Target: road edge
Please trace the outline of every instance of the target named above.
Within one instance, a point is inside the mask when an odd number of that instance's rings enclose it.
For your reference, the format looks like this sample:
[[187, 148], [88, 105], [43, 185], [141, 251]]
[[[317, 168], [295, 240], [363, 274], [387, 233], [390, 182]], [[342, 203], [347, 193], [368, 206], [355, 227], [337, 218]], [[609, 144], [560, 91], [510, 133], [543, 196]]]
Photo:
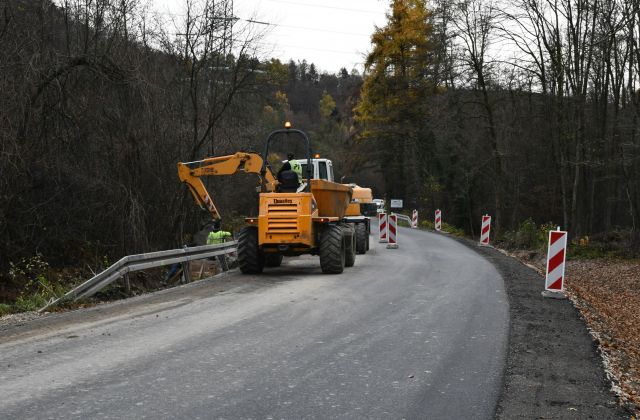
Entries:
[[[617, 396], [611, 391], [601, 354], [577, 308], [568, 300], [561, 301], [541, 298], [544, 280], [537, 271], [514, 258], [490, 247], [479, 247], [477, 243], [469, 239], [449, 236], [482, 256], [494, 265], [503, 279], [508, 300], [510, 317], [507, 354], [501, 395], [496, 405], [495, 418], [571, 418], [628, 419], [631, 415], [620, 403]], [[546, 339], [542, 342], [531, 338]], [[566, 394], [557, 393], [561, 388]]]

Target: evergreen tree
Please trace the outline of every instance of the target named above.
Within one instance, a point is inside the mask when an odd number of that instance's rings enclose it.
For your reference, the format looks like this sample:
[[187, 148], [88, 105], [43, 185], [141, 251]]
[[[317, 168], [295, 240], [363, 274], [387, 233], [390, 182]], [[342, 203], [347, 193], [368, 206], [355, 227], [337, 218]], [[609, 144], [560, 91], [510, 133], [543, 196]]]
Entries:
[[382, 142], [377, 149], [382, 151], [380, 156], [388, 191], [395, 198], [404, 198], [415, 205], [419, 204], [423, 181], [428, 175], [424, 150], [429, 148], [429, 142], [432, 137], [425, 125], [425, 99], [435, 91], [432, 77], [433, 57], [432, 28], [429, 22], [430, 15], [424, 0], [394, 0], [386, 26], [377, 29], [372, 36], [373, 50], [369, 53], [365, 65], [365, 79], [361, 93], [361, 99], [354, 111], [361, 130], [360, 139]]

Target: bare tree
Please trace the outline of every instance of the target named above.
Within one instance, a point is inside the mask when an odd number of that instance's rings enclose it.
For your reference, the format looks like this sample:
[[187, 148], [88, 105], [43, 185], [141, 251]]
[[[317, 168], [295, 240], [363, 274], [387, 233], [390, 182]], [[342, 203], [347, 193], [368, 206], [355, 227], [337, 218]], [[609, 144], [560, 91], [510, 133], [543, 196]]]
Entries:
[[453, 21], [457, 31], [457, 35], [461, 43], [463, 52], [462, 59], [474, 82], [474, 88], [480, 91], [482, 107], [485, 114], [487, 139], [488, 144], [493, 154], [493, 168], [492, 175], [495, 181], [494, 198], [496, 228], [499, 232], [502, 221], [503, 194], [505, 187], [505, 177], [503, 169], [501, 152], [499, 148], [494, 110], [494, 106], [489, 97], [490, 85], [490, 80], [492, 76], [493, 64], [489, 55], [491, 46], [494, 39], [497, 27], [498, 11], [492, 0], [469, 0], [458, 3], [458, 17]]

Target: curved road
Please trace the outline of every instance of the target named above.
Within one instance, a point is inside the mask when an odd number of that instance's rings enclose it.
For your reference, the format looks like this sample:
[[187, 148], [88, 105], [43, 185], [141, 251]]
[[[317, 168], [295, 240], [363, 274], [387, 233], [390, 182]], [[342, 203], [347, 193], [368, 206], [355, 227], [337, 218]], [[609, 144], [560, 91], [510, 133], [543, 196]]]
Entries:
[[[111, 305], [49, 317], [0, 335], [0, 418], [421, 418], [492, 418], [501, 389], [508, 333], [508, 306], [501, 278], [492, 265], [473, 251], [443, 235], [399, 229], [399, 250], [388, 250], [372, 238], [372, 249], [341, 275], [322, 275], [317, 257], [286, 259], [282, 267], [268, 270], [261, 276], [242, 277], [239, 273]], [[205, 293], [221, 282], [230, 288], [221, 293]]]

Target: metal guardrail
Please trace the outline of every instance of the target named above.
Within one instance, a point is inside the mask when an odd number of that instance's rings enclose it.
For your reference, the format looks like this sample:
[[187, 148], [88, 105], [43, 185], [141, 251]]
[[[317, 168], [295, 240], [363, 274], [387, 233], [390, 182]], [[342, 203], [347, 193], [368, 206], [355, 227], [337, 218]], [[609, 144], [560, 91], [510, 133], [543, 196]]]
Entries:
[[398, 219], [402, 220], [409, 224], [411, 226], [412, 221], [410, 217], [406, 215], [394, 213], [392, 213], [390, 214], [396, 215]]
[[132, 272], [173, 264], [180, 263], [222, 255], [231, 253], [236, 251], [238, 242], [234, 241], [221, 244], [192, 247], [126, 256], [105, 270], [71, 290], [61, 297], [49, 303], [39, 310], [41, 312], [48, 308], [61, 302], [73, 299], [74, 300], [91, 296], [104, 287]]

